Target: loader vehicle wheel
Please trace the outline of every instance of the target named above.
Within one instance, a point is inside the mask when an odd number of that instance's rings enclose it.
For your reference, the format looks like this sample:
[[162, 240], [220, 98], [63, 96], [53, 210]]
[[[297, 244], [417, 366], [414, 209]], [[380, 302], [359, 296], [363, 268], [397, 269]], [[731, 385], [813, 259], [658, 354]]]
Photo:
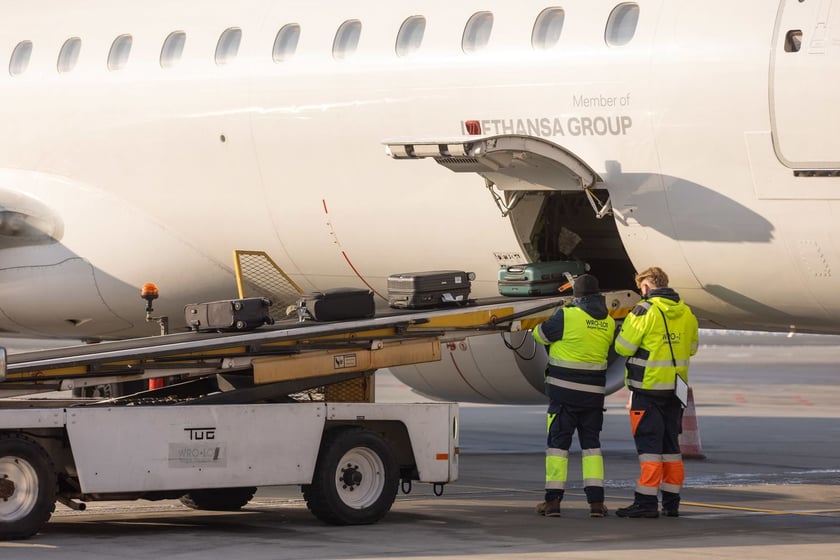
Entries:
[[397, 494], [399, 482], [399, 469], [392, 447], [377, 433], [355, 426], [338, 428], [327, 432], [322, 443], [311, 484], [303, 486], [303, 495], [309, 509], [320, 520], [326, 523], [338, 525], [375, 523], [389, 511]]
[[38, 532], [50, 518], [55, 509], [57, 486], [57, 476], [52, 462], [46, 451], [35, 441], [21, 434], [15, 433], [0, 434], [0, 539], [7, 540], [28, 538]]
[[253, 497], [257, 489], [256, 487], [244, 487], [240, 488], [225, 488], [192, 490], [180, 498], [181, 503], [193, 509], [202, 510], [225, 511], [235, 511], [240, 509], [248, 503]]

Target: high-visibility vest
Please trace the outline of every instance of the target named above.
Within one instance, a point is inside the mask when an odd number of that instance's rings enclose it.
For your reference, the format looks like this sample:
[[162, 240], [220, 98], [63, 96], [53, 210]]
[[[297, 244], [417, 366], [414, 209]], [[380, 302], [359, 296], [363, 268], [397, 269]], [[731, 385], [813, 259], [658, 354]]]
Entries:
[[[609, 315], [602, 319], [595, 319], [579, 307], [568, 307], [562, 309], [564, 316], [562, 339], [550, 342], [543, 333], [539, 324], [532, 334], [539, 344], [549, 345], [549, 365], [558, 368], [594, 373], [591, 379], [587, 379], [585, 384], [599, 386], [601, 391], [593, 391], [586, 387], [578, 387], [578, 383], [553, 383], [571, 389], [603, 393], [603, 387], [605, 383], [604, 373], [608, 366], [607, 357], [615, 334], [615, 322]], [[553, 382], [548, 378], [547, 383]]]
[[698, 345], [698, 324], [695, 316], [684, 302], [661, 297], [653, 297], [639, 303], [625, 319], [615, 342], [615, 352], [628, 357], [626, 368], [626, 384], [631, 390], [664, 396], [674, 394], [677, 374], [687, 382], [690, 357], [696, 353]]

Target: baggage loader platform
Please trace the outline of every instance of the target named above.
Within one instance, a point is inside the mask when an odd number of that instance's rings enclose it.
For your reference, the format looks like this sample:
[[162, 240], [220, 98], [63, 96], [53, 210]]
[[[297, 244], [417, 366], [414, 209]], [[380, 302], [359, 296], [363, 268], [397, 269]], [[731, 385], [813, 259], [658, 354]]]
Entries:
[[[90, 501], [179, 499], [193, 509], [235, 511], [249, 502], [258, 486], [299, 485], [309, 510], [324, 523], [345, 525], [376, 523], [390, 510], [399, 489], [409, 490], [413, 482], [432, 483], [436, 495], [458, 477], [460, 451], [457, 403], [375, 404], [370, 377], [377, 368], [441, 360], [441, 342], [492, 333], [529, 329], [565, 302], [564, 297], [480, 302], [463, 308], [391, 314], [375, 318], [329, 323], [289, 321], [249, 332], [189, 332], [8, 355], [0, 350], [0, 391], [40, 392], [92, 384], [168, 378], [165, 386], [114, 398], [0, 398], [0, 540], [28, 538], [48, 522], [58, 502], [80, 511]], [[636, 300], [630, 292], [607, 299], [616, 316], [627, 313]], [[323, 399], [312, 398], [312, 389], [325, 386]]]
[[[247, 402], [265, 399], [269, 395], [287, 394], [367, 375], [378, 368], [440, 360], [440, 341], [483, 334], [528, 329], [549, 316], [569, 298], [560, 297], [526, 299], [495, 298], [456, 308], [394, 312], [368, 319], [323, 323], [289, 320], [248, 332], [188, 332], [6, 355], [0, 370], [0, 391], [19, 394], [72, 389], [99, 384], [162, 378], [177, 380], [175, 386], [208, 377], [218, 377], [212, 384], [194, 383], [191, 388], [167, 386], [153, 393], [172, 402], [182, 389], [187, 398], [196, 398], [196, 393], [237, 392]], [[635, 293], [607, 293], [615, 317], [624, 317], [635, 302]], [[0, 407], [12, 405], [6, 400]]]

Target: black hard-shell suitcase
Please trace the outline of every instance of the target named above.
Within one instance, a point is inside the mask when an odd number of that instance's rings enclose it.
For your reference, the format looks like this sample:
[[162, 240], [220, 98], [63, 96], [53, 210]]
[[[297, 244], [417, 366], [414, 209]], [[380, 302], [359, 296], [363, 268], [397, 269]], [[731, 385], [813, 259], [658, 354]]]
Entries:
[[586, 266], [584, 262], [573, 260], [553, 261], [510, 266], [500, 269], [498, 285], [500, 294], [506, 296], [525, 296], [558, 295], [558, 288], [568, 282], [565, 272], [575, 276], [586, 273]]
[[308, 314], [316, 321], [332, 321], [370, 318], [375, 315], [375, 306], [372, 291], [366, 288], [336, 288], [312, 293], [305, 295], [303, 303]]
[[467, 304], [471, 288], [471, 281], [474, 277], [473, 273], [457, 270], [443, 270], [441, 271], [411, 272], [390, 275], [387, 280], [389, 306], [396, 308], [415, 308], [434, 307], [447, 304]]
[[254, 297], [234, 300], [227, 300], [205, 303], [191, 304], [185, 305], [185, 319], [188, 326], [197, 331], [238, 331], [251, 330], [266, 324], [273, 324], [269, 309], [272, 303], [268, 298]]

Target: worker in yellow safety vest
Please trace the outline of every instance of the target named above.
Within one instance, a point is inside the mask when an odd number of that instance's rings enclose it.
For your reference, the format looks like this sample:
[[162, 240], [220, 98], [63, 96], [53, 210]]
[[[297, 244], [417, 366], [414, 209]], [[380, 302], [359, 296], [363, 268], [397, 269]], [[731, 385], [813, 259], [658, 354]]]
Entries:
[[628, 357], [626, 365], [626, 385], [631, 392], [630, 418], [631, 428], [639, 458], [641, 473], [635, 488], [633, 505], [615, 510], [618, 517], [645, 518], [656, 518], [660, 515], [658, 498], [661, 490], [662, 500], [662, 516], [679, 517], [680, 492], [685, 475], [678, 439], [687, 392], [689, 361], [698, 349], [698, 322], [691, 310], [674, 290], [668, 287], [669, 279], [665, 272], [657, 267], [651, 267], [636, 275], [636, 283], [643, 298], [626, 317], [615, 342], [615, 349], [618, 354]]
[[549, 346], [549, 361], [546, 372], [545, 388], [549, 401], [547, 421], [547, 445], [545, 461], [545, 501], [537, 505], [537, 512], [541, 515], [555, 517], [560, 515], [560, 503], [563, 498], [567, 479], [568, 460], [573, 434], [577, 431], [582, 453], [582, 472], [584, 480], [584, 489], [592, 517], [605, 517], [608, 511], [604, 504], [604, 469], [600, 443], [600, 434], [603, 423], [606, 373], [609, 351], [614, 339], [615, 323], [609, 314], [596, 277], [585, 273], [574, 280], [573, 299], [570, 304], [558, 310], [551, 318], [537, 326], [532, 333], [538, 343]]

